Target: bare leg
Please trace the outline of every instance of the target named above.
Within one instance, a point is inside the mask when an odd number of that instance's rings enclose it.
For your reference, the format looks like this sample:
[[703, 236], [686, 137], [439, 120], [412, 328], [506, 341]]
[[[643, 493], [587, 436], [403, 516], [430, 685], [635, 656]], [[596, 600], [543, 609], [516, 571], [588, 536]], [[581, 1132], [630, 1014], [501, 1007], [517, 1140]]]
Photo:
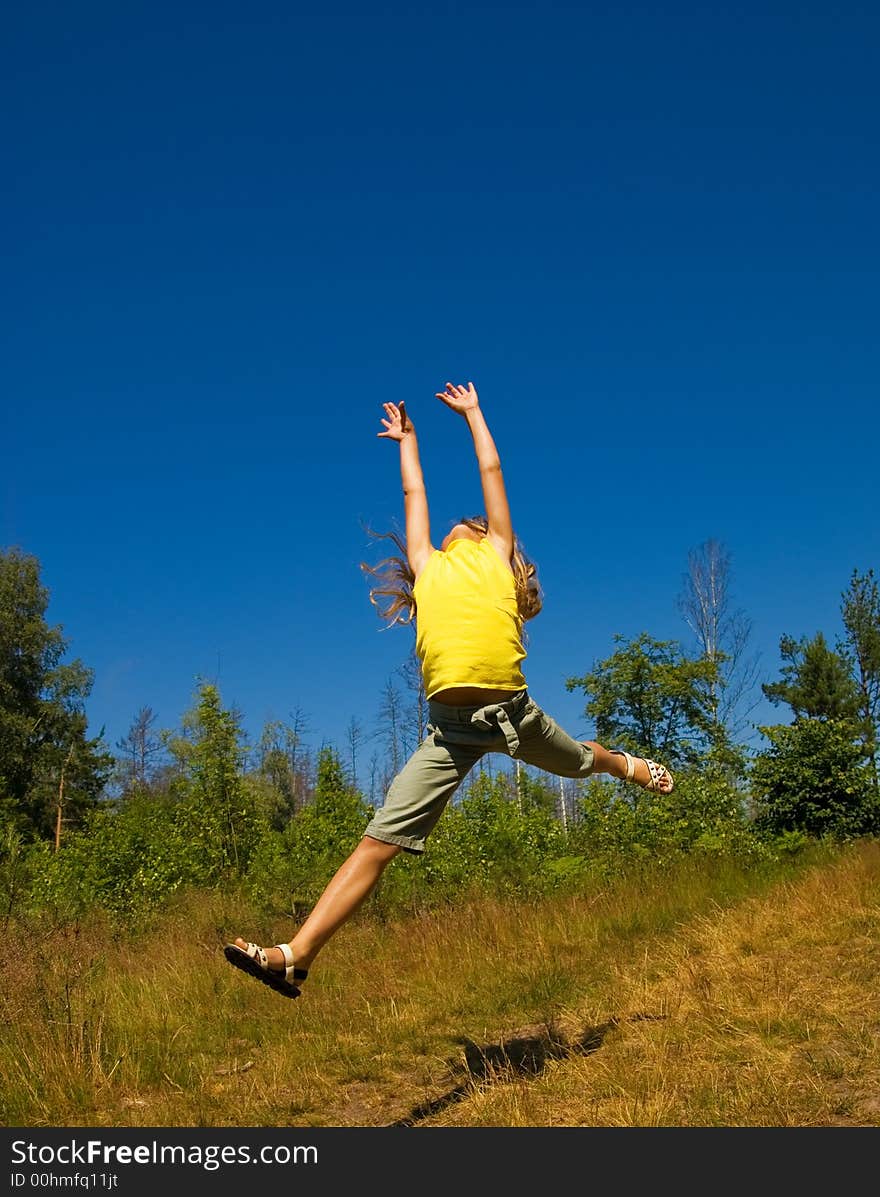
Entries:
[[[626, 762], [624, 757], [619, 753], [609, 751], [596, 742], [585, 742], [594, 752], [594, 762], [593, 773], [605, 773], [619, 779], [624, 779], [626, 775]], [[650, 782], [650, 771], [642, 758], [636, 757], [633, 781], [637, 784], [644, 786]], [[668, 792], [672, 788], [665, 778], [660, 783], [659, 788], [661, 792]]]
[[[331, 879], [306, 920], [290, 944], [297, 967], [307, 969], [320, 950], [336, 931], [360, 906], [373, 890], [386, 866], [401, 850], [398, 846], [365, 836]], [[266, 948], [269, 966], [283, 971], [284, 961], [281, 951], [276, 948]], [[241, 948], [246, 948], [246, 942], [239, 936], [234, 942]]]

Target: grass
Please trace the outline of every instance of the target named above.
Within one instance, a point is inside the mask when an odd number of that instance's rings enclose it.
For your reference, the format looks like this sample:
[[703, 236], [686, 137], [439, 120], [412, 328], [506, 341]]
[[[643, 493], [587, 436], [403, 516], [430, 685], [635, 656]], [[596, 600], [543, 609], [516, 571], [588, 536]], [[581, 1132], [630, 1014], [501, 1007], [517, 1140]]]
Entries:
[[880, 963], [880, 844], [870, 841], [761, 873], [697, 862], [595, 891], [529, 903], [475, 898], [447, 910], [379, 922], [367, 911], [341, 930], [324, 951], [297, 1002], [284, 1000], [226, 965], [219, 948], [236, 933], [273, 942], [290, 934], [290, 923], [261, 924], [247, 904], [216, 894], [190, 895], [139, 937], [97, 920], [84, 927], [9, 929], [8, 942], [22, 944], [3, 973], [0, 1043], [0, 1116], [6, 1126], [462, 1125], [466, 1126], [877, 1125], [880, 1103], [878, 975]]

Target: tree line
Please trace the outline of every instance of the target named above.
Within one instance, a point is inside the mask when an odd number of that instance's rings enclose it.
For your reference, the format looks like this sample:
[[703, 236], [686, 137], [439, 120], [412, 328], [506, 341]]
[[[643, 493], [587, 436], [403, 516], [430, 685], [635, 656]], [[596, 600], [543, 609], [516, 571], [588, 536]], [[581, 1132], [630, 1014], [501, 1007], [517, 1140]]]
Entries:
[[[565, 684], [585, 697], [585, 713], [602, 742], [668, 762], [679, 782], [670, 800], [598, 779], [567, 784], [503, 759], [499, 770], [488, 756], [462, 793], [439, 841], [453, 837], [466, 817], [470, 834], [493, 821], [492, 851], [513, 860], [525, 837], [554, 847], [547, 863], [555, 879], [606, 849], [660, 852], [673, 841], [684, 847], [746, 843], [742, 836], [858, 836], [880, 831], [877, 728], [880, 721], [880, 599], [873, 571], [854, 570], [840, 598], [842, 633], [832, 647], [824, 635], [781, 637], [778, 678], [761, 682], [748, 617], [731, 602], [731, 556], [712, 539], [691, 552], [677, 603], [692, 641], [660, 640], [647, 633], [615, 637], [609, 654]], [[4, 842], [62, 858], [46, 874], [57, 879], [72, 869], [83, 892], [151, 892], [245, 875], [256, 859], [279, 884], [294, 855], [319, 879], [361, 828], [425, 730], [426, 704], [412, 653], [382, 691], [377, 732], [370, 733], [353, 717], [343, 746], [308, 747], [309, 719], [298, 706], [287, 721], [270, 720], [252, 744], [245, 743], [242, 713], [224, 708], [217, 688], [204, 682], [177, 730], [159, 729], [154, 711], [144, 705], [111, 751], [102, 733], [90, 736], [85, 710], [94, 675], [80, 660], [66, 660], [70, 642], [46, 620], [49, 595], [35, 557], [13, 548], [0, 553], [0, 828]], [[761, 746], [749, 746], [746, 733], [760, 694], [787, 713], [787, 722], [760, 727]], [[459, 836], [454, 853], [459, 862], [474, 855]], [[440, 868], [442, 849], [423, 873]], [[475, 862], [490, 859], [484, 843]]]

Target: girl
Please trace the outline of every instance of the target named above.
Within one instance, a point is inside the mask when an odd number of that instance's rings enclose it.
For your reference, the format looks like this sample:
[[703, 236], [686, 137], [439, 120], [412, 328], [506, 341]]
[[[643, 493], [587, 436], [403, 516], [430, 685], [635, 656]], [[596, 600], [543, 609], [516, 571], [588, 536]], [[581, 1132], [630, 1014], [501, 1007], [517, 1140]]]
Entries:
[[416, 650], [421, 664], [430, 717], [427, 736], [391, 784], [382, 808], [375, 813], [354, 853], [340, 866], [293, 940], [265, 949], [239, 938], [224, 948], [228, 961], [288, 997], [295, 998], [317, 953], [372, 892], [386, 866], [401, 850], [419, 854], [445, 806], [472, 767], [486, 752], [501, 752], [558, 775], [580, 779], [600, 772], [669, 794], [674, 785], [671, 773], [657, 762], [572, 739], [529, 697], [523, 672], [523, 623], [542, 609], [535, 567], [526, 557], [514, 533], [498, 454], [473, 385], [448, 384], [436, 397], [465, 419], [472, 437], [482, 484], [486, 515], [458, 522], [435, 549], [431, 541], [428, 508], [415, 431], [403, 404], [385, 403], [380, 437], [399, 443], [405, 510], [405, 546], [393, 537], [405, 554], [369, 571], [383, 580], [371, 593], [371, 600], [387, 599], [382, 614], [393, 622], [416, 618]]

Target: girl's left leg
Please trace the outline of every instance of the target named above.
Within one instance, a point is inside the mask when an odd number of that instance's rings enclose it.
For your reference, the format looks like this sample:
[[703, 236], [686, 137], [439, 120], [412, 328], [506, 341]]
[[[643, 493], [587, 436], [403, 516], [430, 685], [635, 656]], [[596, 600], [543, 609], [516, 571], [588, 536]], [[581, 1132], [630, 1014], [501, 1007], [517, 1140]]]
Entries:
[[[586, 746], [592, 750], [594, 757], [594, 762], [591, 773], [605, 773], [622, 780], [626, 778], [626, 762], [622, 753], [609, 751], [596, 742], [584, 742]], [[635, 757], [635, 771], [632, 781], [644, 787], [650, 783], [651, 777], [648, 767], [643, 758]], [[662, 778], [658, 788], [663, 792], [668, 792], [673, 787]]]
[[[520, 743], [518, 755], [523, 762], [564, 777], [582, 778], [602, 773], [624, 781], [627, 773], [627, 762], [623, 754], [609, 750], [595, 741], [581, 742], [574, 740], [531, 699], [525, 717], [518, 728]], [[633, 756], [634, 768], [632, 782], [644, 788], [650, 786], [652, 781], [650, 769], [643, 758]], [[664, 771], [657, 785], [660, 792], [670, 793], [674, 783], [670, 774]]]

